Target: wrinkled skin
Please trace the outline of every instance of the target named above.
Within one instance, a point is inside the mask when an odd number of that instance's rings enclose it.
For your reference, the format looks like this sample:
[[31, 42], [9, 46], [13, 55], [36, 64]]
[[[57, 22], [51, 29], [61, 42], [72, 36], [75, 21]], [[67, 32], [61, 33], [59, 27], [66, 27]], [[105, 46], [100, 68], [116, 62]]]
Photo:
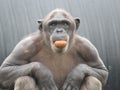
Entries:
[[[0, 68], [0, 90], [102, 90], [102, 88], [105, 84], [107, 80], [108, 74], [108, 72], [100, 57], [96, 48], [87, 39], [80, 36], [75, 33], [78, 28], [80, 23], [80, 19], [78, 18], [74, 18], [68, 13], [64, 10], [58, 9], [51, 11], [44, 19], [38, 21], [39, 27], [39, 31], [32, 34], [22, 40], [18, 43], [14, 49], [6, 59], [5, 59]], [[57, 45], [58, 44], [64, 41], [63, 46]]]

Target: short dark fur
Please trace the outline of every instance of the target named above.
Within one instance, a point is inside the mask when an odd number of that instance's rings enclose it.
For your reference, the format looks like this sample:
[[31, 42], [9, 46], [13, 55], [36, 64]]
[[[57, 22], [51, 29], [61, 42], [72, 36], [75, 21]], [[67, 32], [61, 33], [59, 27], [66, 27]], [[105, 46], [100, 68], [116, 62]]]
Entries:
[[[76, 18], [74, 18], [68, 13], [65, 10], [57, 9], [49, 13], [43, 20], [39, 20], [38, 22], [40, 31], [33, 34], [27, 37], [20, 41], [8, 57], [5, 59], [0, 68], [0, 89], [5, 90], [1, 88], [5, 88], [8, 90], [13, 90], [10, 88], [14, 88], [14, 90], [101, 90], [103, 85], [105, 85], [108, 76], [108, 72], [100, 57], [99, 56], [97, 49], [86, 39], [82, 37], [77, 35], [75, 32], [78, 28], [79, 27], [80, 19]], [[68, 41], [66, 47], [62, 48], [58, 48], [54, 46], [54, 42], [58, 40], [64, 40]]]

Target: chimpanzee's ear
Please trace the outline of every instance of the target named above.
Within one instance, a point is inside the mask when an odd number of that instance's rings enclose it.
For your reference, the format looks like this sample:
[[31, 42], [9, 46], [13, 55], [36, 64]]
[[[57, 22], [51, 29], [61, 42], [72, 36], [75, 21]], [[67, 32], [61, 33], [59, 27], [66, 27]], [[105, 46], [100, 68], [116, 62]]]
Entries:
[[76, 17], [77, 18], [74, 18], [76, 25], [76, 31], [79, 27], [80, 23], [80, 18]]
[[42, 27], [43, 19], [40, 19], [37, 21], [39, 25], [39, 30], [42, 31]]

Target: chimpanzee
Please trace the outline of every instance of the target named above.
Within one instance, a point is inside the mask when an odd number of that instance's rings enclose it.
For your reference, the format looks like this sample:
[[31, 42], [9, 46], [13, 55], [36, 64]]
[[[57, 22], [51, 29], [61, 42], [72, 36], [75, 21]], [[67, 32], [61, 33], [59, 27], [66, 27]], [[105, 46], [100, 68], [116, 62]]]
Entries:
[[80, 23], [80, 19], [78, 18], [74, 18], [66, 11], [62, 9], [56, 9], [52, 11], [46, 16], [46, 17], [40, 20], [38, 20], [39, 27], [39, 31], [36, 32], [32, 34], [21, 40], [7, 58], [5, 59], [0, 68], [0, 86], [1, 90], [55, 90], [102, 90], [102, 88], [105, 84], [107, 80], [108, 75], [108, 71], [103, 63], [103, 62], [100, 57], [97, 50], [91, 42], [85, 38], [76, 34], [76, 32], [78, 29]]

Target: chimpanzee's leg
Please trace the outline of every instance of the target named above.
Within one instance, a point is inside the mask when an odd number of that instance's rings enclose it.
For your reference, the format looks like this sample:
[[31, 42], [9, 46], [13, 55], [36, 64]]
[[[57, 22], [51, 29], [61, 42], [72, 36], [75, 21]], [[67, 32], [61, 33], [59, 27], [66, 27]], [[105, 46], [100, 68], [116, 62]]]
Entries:
[[38, 88], [36, 84], [34, 79], [32, 77], [28, 76], [21, 76], [23, 77], [19, 77], [15, 82], [14, 90], [38, 90]]
[[80, 90], [102, 90], [102, 85], [100, 81], [96, 78], [92, 76], [89, 76], [85, 78], [85, 80], [82, 85]]

